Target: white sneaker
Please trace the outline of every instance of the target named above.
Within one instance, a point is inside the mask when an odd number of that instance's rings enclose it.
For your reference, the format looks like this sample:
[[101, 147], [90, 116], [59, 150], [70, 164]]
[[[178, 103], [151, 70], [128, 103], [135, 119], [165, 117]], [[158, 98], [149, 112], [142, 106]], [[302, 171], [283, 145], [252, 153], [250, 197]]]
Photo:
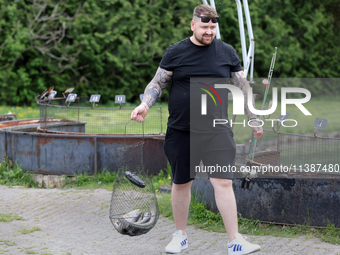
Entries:
[[235, 238], [230, 244], [228, 241], [228, 254], [231, 255], [238, 255], [249, 254], [261, 250], [261, 248], [260, 246], [256, 244], [252, 244], [248, 242], [243, 238], [241, 234], [237, 233], [236, 235], [235, 233]]
[[188, 248], [188, 242], [187, 235], [182, 235], [182, 230], [177, 230], [173, 235], [173, 237], [170, 243], [166, 246], [165, 251], [168, 253], [179, 253], [184, 249]]

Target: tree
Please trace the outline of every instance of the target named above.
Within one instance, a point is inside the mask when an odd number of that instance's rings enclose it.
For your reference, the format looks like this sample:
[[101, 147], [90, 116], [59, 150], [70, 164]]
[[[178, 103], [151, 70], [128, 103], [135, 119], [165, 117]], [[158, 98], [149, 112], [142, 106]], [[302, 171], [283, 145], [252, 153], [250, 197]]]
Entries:
[[[36, 93], [52, 86], [60, 93], [68, 87], [75, 87], [75, 92], [79, 95], [102, 94], [101, 103], [109, 102], [118, 94], [125, 94], [130, 102], [138, 100], [138, 96], [152, 78], [167, 47], [191, 35], [190, 24], [193, 8], [200, 3], [195, 0], [182, 1], [174, 0], [155, 1], [151, 0], [86, 0], [82, 1], [70, 0], [0, 0], [0, 99], [7, 104], [31, 104]], [[340, 50], [337, 44], [340, 40], [339, 1], [323, 0], [309, 1], [287, 0], [255, 0], [249, 2], [250, 13], [255, 37], [255, 70], [254, 77], [263, 77], [267, 76], [274, 47], [278, 47], [278, 52], [274, 75], [275, 78], [295, 77], [339, 77]], [[233, 0], [216, 1], [216, 7], [220, 17], [220, 26], [222, 40], [232, 45], [241, 57], [241, 48], [236, 5]], [[339, 94], [340, 89], [333, 86], [323, 87], [319, 83], [310, 84], [312, 94]], [[161, 100], [166, 100], [168, 96], [166, 91]]]

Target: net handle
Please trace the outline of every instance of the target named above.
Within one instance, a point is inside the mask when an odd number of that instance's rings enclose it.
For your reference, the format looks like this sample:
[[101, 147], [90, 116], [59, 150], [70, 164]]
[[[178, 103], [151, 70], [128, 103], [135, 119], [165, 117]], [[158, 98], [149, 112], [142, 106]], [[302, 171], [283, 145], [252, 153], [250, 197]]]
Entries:
[[[127, 126], [130, 122], [132, 119], [131, 119], [126, 123], [125, 127], [124, 142], [124, 144], [126, 144], [126, 140], [127, 130]], [[145, 141], [144, 134], [144, 122], [142, 122], [142, 129], [143, 139], [143, 143]]]

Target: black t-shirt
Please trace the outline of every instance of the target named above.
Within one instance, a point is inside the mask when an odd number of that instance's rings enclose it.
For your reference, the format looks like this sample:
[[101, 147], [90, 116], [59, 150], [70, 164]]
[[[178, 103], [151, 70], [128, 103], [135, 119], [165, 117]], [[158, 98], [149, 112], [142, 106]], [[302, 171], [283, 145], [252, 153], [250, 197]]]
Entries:
[[[191, 42], [190, 38], [185, 39], [168, 47], [160, 63], [160, 67], [168, 71], [173, 71], [172, 82], [169, 93], [169, 114], [168, 125], [169, 127], [181, 130], [194, 130], [190, 125], [190, 78], [230, 78], [230, 72], [237, 72], [242, 70], [241, 64], [237, 54], [233, 47], [228, 44], [216, 39], [209, 45], [205, 46], [198, 46]], [[223, 97], [226, 101], [222, 111], [223, 111], [222, 116], [227, 116], [227, 98]]]

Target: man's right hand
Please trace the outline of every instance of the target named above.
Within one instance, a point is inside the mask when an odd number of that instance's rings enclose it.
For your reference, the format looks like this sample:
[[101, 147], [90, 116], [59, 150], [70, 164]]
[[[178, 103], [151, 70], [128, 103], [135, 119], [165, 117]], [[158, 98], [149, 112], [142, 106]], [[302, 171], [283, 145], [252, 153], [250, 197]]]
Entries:
[[149, 108], [145, 103], [142, 103], [132, 111], [131, 115], [131, 119], [141, 123], [144, 119], [145, 116], [147, 115]]

